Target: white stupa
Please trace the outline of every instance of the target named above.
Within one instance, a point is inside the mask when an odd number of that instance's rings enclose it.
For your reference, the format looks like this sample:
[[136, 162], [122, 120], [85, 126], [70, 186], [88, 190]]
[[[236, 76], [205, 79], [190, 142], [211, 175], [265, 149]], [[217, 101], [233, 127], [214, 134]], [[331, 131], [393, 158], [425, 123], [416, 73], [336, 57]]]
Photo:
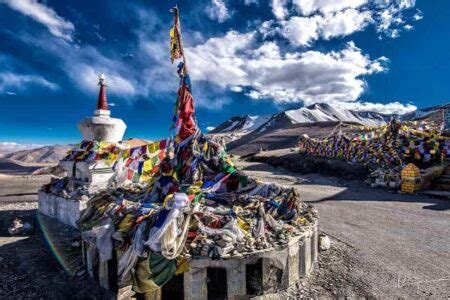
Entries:
[[[120, 119], [110, 117], [110, 112], [108, 108], [106, 93], [106, 87], [105, 74], [99, 75], [99, 84], [100, 88], [98, 97], [97, 108], [94, 113], [94, 117], [87, 117], [81, 120], [78, 124], [79, 130], [81, 131], [84, 141], [93, 141], [118, 142], [122, 141], [126, 128], [125, 123]], [[114, 172], [113, 167], [102, 161], [89, 161], [61, 160], [59, 164], [67, 173], [67, 176], [70, 180], [70, 186], [73, 189], [80, 185], [85, 185], [90, 193], [106, 188], [109, 184]]]
[[98, 97], [97, 108], [94, 113], [94, 117], [87, 117], [81, 120], [78, 124], [79, 130], [80, 130], [85, 141], [96, 141], [117, 142], [122, 140], [126, 129], [126, 124], [120, 119], [110, 117], [110, 110], [108, 110], [108, 106], [106, 94], [106, 79], [104, 74], [100, 74], [98, 84], [100, 88]]

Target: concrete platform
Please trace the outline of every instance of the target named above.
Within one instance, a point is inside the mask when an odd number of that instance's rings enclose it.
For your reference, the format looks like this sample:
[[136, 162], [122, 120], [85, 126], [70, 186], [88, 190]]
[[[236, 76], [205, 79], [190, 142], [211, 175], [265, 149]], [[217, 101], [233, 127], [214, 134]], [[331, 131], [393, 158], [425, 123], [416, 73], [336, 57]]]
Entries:
[[[316, 263], [318, 255], [318, 224], [316, 223], [300, 235], [291, 239], [288, 245], [281, 248], [257, 251], [240, 258], [234, 258], [218, 260], [213, 260], [209, 258], [197, 258], [189, 261], [189, 271], [173, 278], [158, 291], [143, 296], [147, 299], [172, 299], [179, 298], [200, 300], [212, 298], [245, 299], [256, 297], [261, 299], [267, 296], [276, 296], [278, 291], [282, 291], [295, 284], [301, 279], [310, 275]], [[119, 299], [130, 299], [134, 297], [130, 286], [123, 287], [118, 289], [117, 284], [116, 268], [113, 261], [101, 262], [96, 258], [94, 244], [88, 241], [83, 241], [83, 248], [84, 261], [90, 276], [105, 288], [116, 291]], [[117, 262], [117, 256], [112, 259]]]
[[65, 224], [73, 227], [77, 227], [76, 222], [80, 217], [81, 213], [87, 206], [87, 201], [75, 201], [60, 197], [50, 193], [46, 193], [40, 190], [38, 193], [38, 211]]

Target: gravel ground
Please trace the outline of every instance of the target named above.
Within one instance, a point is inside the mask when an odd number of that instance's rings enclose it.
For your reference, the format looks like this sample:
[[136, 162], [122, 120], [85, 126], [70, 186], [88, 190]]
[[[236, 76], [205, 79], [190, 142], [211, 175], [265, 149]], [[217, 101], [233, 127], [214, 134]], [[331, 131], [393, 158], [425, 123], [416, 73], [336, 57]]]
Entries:
[[[67, 226], [62, 225], [43, 215], [37, 217], [36, 210], [1, 210], [0, 217], [6, 223], [10, 223], [14, 217], [18, 217], [34, 226], [32, 231], [21, 236], [9, 237], [4, 225], [1, 227], [0, 236], [0, 289], [0, 299], [109, 299], [113, 296], [107, 291], [103, 289], [89, 279], [82, 266], [81, 255], [81, 248], [72, 246], [72, 242], [81, 240], [79, 233]], [[56, 252], [64, 263], [64, 269], [55, 257]], [[40, 228], [45, 228], [46, 238]], [[51, 245], [57, 250], [53, 252]]]
[[392, 193], [380, 188], [373, 189], [359, 181], [349, 181], [334, 177], [326, 177], [315, 174], [307, 174], [301, 175], [261, 163], [238, 161], [238, 166], [244, 169], [248, 174], [264, 180], [298, 187], [303, 200], [317, 206], [319, 211], [319, 229], [330, 237], [334, 242], [332, 249], [319, 255], [319, 267], [310, 279], [305, 282], [304, 295], [330, 297], [341, 295], [366, 297], [371, 296], [379, 298], [392, 297], [408, 298], [415, 297], [450, 298], [450, 241], [450, 201], [429, 198], [423, 196]]
[[[37, 215], [37, 189], [44, 183], [50, 181], [48, 176], [0, 176], [0, 299], [111, 299], [113, 295], [90, 280], [82, 268], [81, 253], [81, 248], [72, 246], [73, 241], [80, 241], [80, 234], [75, 230], [43, 215]], [[8, 228], [13, 220], [17, 217], [32, 225], [32, 230], [19, 236], [11, 236], [8, 232]], [[65, 268], [57, 261], [56, 256], [64, 263]]]

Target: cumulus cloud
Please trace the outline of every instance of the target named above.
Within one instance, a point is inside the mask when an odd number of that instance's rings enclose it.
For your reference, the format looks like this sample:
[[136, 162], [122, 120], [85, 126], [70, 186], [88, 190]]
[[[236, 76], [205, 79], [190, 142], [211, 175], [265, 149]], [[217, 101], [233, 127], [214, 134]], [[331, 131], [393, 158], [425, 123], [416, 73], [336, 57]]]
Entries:
[[67, 41], [72, 41], [75, 28], [71, 22], [66, 20], [60, 16], [51, 8], [42, 3], [40, 3], [36, 0], [0, 0], [0, 2], [5, 4], [12, 9], [21, 13], [29, 17], [35, 21], [43, 25], [48, 29], [50, 33], [57, 37]]
[[363, 30], [372, 20], [371, 13], [367, 11], [361, 12], [354, 9], [347, 9], [347, 10], [324, 16], [320, 15], [317, 15], [309, 17], [292, 17], [288, 20], [281, 23], [281, 31], [282, 35], [295, 45], [307, 46], [308, 45], [322, 37], [327, 40], [336, 37], [349, 35], [355, 32]]
[[301, 14], [305, 16], [308, 16], [315, 12], [320, 12], [323, 14], [328, 14], [338, 12], [348, 8], [357, 8], [363, 5], [368, 3], [368, 0], [292, 0], [293, 3]]
[[213, 126], [209, 126], [207, 127], [206, 128], [206, 129], [208, 132], [213, 130], [216, 128]]
[[271, 0], [272, 13], [274, 14], [277, 19], [281, 20], [285, 18], [288, 14], [287, 6], [288, 0]]
[[0, 93], [5, 91], [9, 95], [13, 95], [17, 94], [6, 90], [11, 89], [22, 90], [26, 89], [30, 85], [36, 85], [44, 87], [53, 90], [59, 89], [56, 84], [49, 81], [42, 77], [34, 75], [24, 74], [19, 74], [11, 72], [0, 72]]
[[[192, 32], [183, 32], [185, 39], [189, 41], [196, 40], [193, 46], [185, 45], [186, 54], [189, 64], [189, 74], [195, 83], [193, 92], [198, 107], [213, 110], [219, 110], [232, 102], [224, 90], [236, 93], [244, 93], [251, 98], [258, 99], [268, 98], [280, 103], [293, 102], [302, 102], [307, 105], [318, 102], [349, 103], [356, 103], [363, 92], [366, 84], [364, 80], [367, 75], [386, 71], [388, 59], [384, 57], [374, 59], [365, 54], [353, 43], [349, 43], [337, 50], [328, 52], [312, 50], [302, 52], [282, 47], [275, 38], [268, 41], [266, 37], [280, 33], [295, 45], [309, 46], [316, 40], [350, 35], [367, 27], [378, 15], [367, 9], [367, 4], [363, 1], [309, 1], [312, 6], [302, 8], [302, 16], [290, 16], [289, 0], [272, 0], [271, 8], [277, 20], [263, 22], [258, 30], [245, 33], [230, 31], [223, 36], [207, 38], [203, 37], [196, 39], [196, 34]], [[123, 58], [121, 53], [102, 52], [88, 44], [75, 45], [49, 35], [47, 39], [28, 35], [26, 42], [44, 50], [55, 58], [56, 63], [79, 88], [90, 93], [97, 92], [97, 74], [102, 72], [107, 75], [108, 85], [108, 92], [131, 99], [135, 96], [143, 96], [150, 99], [161, 95], [165, 98], [169, 92], [176, 90], [178, 83], [168, 56], [166, 32], [160, 30], [162, 22], [157, 15], [148, 10], [137, 10], [138, 19], [142, 20], [133, 31], [137, 39], [134, 47], [129, 50], [133, 52], [133, 60]], [[223, 0], [210, 0], [210, 17], [221, 23], [231, 15]], [[409, 5], [396, 2], [395, 7], [403, 9]], [[387, 9], [394, 4], [384, 3], [382, 8]], [[333, 7], [325, 4], [331, 3], [338, 5]], [[207, 83], [209, 87], [205, 87], [200, 83]]]
[[239, 86], [232, 86], [231, 85], [230, 90], [236, 93], [242, 92], [243, 90], [243, 88]]
[[319, 26], [322, 22], [321, 23], [322, 17], [320, 16], [316, 16], [312, 17], [293, 17], [286, 21], [282, 23], [282, 33], [289, 41], [295, 45], [300, 45], [304, 46], [309, 45], [311, 41], [316, 41], [319, 37]]
[[205, 10], [207, 15], [210, 19], [215, 20], [221, 23], [225, 21], [230, 18], [230, 14], [228, 9], [223, 0], [211, 0], [211, 3], [207, 6]]
[[292, 52], [283, 54], [277, 45], [271, 41], [255, 47], [255, 33], [240, 34], [232, 31], [220, 38], [211, 38], [203, 44], [185, 49], [190, 57], [191, 79], [198, 81], [206, 81], [223, 88], [230, 88], [235, 86], [246, 87], [248, 91], [247, 95], [254, 99], [268, 98], [278, 102], [302, 102], [307, 105], [318, 102], [336, 101], [343, 102], [355, 102], [363, 92], [365, 84], [363, 77], [375, 73], [386, 71], [387, 58], [371, 59], [352, 43], [348, 43], [342, 50], [324, 53], [318, 51]]
[[292, 3], [299, 15], [290, 13], [287, 8], [289, 4], [287, 0], [272, 0], [272, 11], [278, 22], [265, 22], [260, 30], [263, 35], [273, 34], [277, 32], [289, 40], [293, 45], [300, 46], [310, 46], [316, 41], [320, 39], [328, 40], [332, 38], [347, 36], [359, 31], [364, 30], [371, 23], [379, 34], [380, 38], [386, 36], [393, 38], [397, 38], [403, 30], [410, 31], [413, 27], [410, 25], [404, 25], [407, 21], [410, 22], [421, 20], [422, 14], [418, 9], [413, 16], [407, 16], [405, 12], [411, 10], [415, 5], [415, 0], [292, 0]]
[[337, 107], [359, 111], [372, 111], [381, 113], [386, 114], [399, 114], [401, 115], [406, 113], [411, 112], [417, 109], [417, 107], [411, 104], [403, 104], [397, 101], [385, 104], [381, 103], [363, 102], [340, 102], [333, 104]]
[[[161, 71], [161, 63], [156, 63], [145, 68], [137, 68], [126, 60], [122, 59], [121, 54], [106, 55], [94, 47], [88, 44], [76, 45], [62, 41], [53, 37], [39, 37], [28, 35], [24, 35], [20, 37], [22, 41], [32, 45], [46, 52], [58, 64], [56, 64], [71, 80], [74, 85], [81, 90], [89, 94], [95, 94], [98, 90], [98, 74], [103, 73], [106, 75], [108, 84], [108, 94], [121, 96], [130, 99], [135, 96], [148, 96], [150, 91], [154, 91], [161, 86], [170, 86], [167, 82], [163, 82], [165, 78], [157, 73]], [[165, 58], [156, 57], [157, 50], [149, 55], [154, 59], [166, 61], [170, 67], [170, 61], [167, 54], [167, 44], [157, 43], [158, 47], [164, 48]], [[145, 57], [147, 62], [149, 62], [148, 53], [153, 47], [143, 43], [139, 43], [139, 54]]]
[[94, 66], [86, 64], [78, 64], [73, 67], [68, 66], [68, 71], [70, 76], [84, 89], [93, 93], [98, 90], [97, 81], [98, 83], [98, 74], [102, 73], [106, 74], [107, 84], [111, 87], [108, 91], [108, 93], [115, 94], [123, 96], [128, 96], [137, 94], [138, 92], [135, 87], [135, 86], [130, 80], [123, 76], [118, 73], [115, 69], [110, 66], [106, 65], [98, 65]]
[[333, 37], [346, 36], [359, 31], [363, 30], [372, 20], [371, 13], [368, 11], [360, 11], [353, 9], [347, 9], [347, 10], [335, 13], [334, 15], [327, 15], [323, 20], [323, 24], [321, 30], [321, 34], [325, 39], [329, 39]]

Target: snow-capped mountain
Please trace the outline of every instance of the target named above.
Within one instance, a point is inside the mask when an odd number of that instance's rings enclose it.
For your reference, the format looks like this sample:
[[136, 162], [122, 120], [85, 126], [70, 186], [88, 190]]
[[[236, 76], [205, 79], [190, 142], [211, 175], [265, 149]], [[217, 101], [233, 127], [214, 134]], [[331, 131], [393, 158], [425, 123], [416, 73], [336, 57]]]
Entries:
[[267, 122], [272, 116], [253, 116], [247, 115], [243, 117], [236, 116], [231, 118], [218, 126], [209, 132], [213, 134], [222, 133], [229, 133], [227, 132], [240, 133], [245, 134], [253, 131]]
[[324, 103], [318, 103], [307, 107], [303, 107], [299, 109], [283, 111], [284, 113], [296, 123], [307, 123], [329, 121], [341, 121], [358, 123], [364, 125], [379, 125], [384, 124], [388, 120], [387, 116], [373, 112], [360, 112], [344, 109], [336, 108]]
[[379, 125], [384, 124], [392, 117], [374, 112], [360, 112], [336, 108], [324, 103], [319, 103], [297, 109], [291, 109], [269, 116], [256, 116], [234, 117], [221, 124], [209, 133], [233, 133], [237, 132], [248, 133], [253, 131], [260, 132], [282, 128], [293, 124], [304, 123], [324, 122], [331, 121], [340, 121], [351, 122], [366, 125]]
[[407, 113], [402, 116], [402, 120], [410, 121], [411, 120], [415, 120], [432, 119], [441, 118], [442, 111], [446, 108], [450, 108], [450, 103], [447, 103], [447, 104], [418, 109], [409, 113]]

